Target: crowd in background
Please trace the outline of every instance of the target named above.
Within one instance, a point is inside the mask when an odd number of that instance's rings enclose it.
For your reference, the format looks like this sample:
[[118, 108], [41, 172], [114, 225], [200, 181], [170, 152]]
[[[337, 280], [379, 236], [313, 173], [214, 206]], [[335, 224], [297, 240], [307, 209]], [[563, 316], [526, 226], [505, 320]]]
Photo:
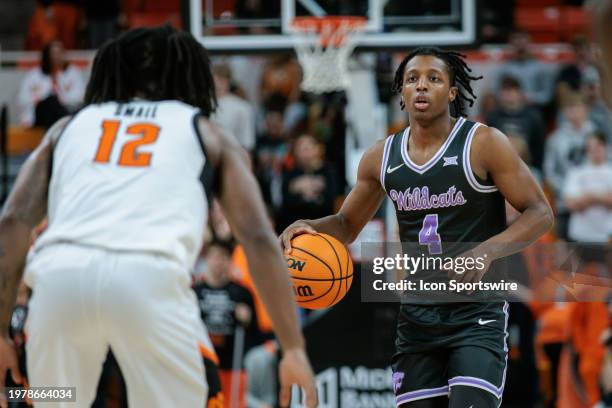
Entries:
[[[531, 55], [529, 33], [516, 31], [509, 34], [508, 58], [496, 74], [493, 88], [480, 95], [481, 109], [474, 118], [502, 131], [543, 186], [556, 212], [556, 229], [541, 241], [607, 245], [612, 241], [612, 115], [602, 100], [602, 74], [589, 39], [578, 34], [572, 44], [575, 61], [554, 69]], [[307, 95], [300, 90], [301, 67], [292, 55], [269, 56], [262, 66], [256, 102], [226, 59], [215, 60], [213, 70], [219, 106], [212, 119], [243, 146], [269, 211], [270, 220], [279, 232], [296, 219], [322, 217], [337, 210], [347, 190], [344, 151], [346, 128], [344, 110], [346, 103], [344, 94]], [[608, 302], [570, 303], [573, 298], [560, 294], [557, 302], [535, 302], [515, 307], [511, 316], [517, 331], [509, 337], [512, 380], [507, 386], [504, 406], [530, 407], [543, 402], [549, 407], [568, 408], [610, 404], [612, 364], [608, 349], [610, 313]], [[251, 283], [244, 257], [217, 205], [213, 206], [207, 244], [194, 271], [194, 287], [220, 361], [222, 386], [231, 400], [236, 394], [244, 407], [274, 407], [276, 388], [273, 374], [248, 377], [248, 371], [273, 373], [278, 356], [268, 318]], [[64, 47], [73, 48], [86, 37], [87, 48], [96, 48], [125, 25], [124, 1], [39, 1], [31, 22], [27, 47], [42, 50], [41, 66], [27, 73], [18, 96], [21, 126], [49, 127], [55, 120], [78, 109], [84, 95], [84, 77], [65, 60]], [[580, 251], [584, 268], [611, 268], [602, 250]], [[262, 10], [252, 8], [263, 2], [238, 2], [244, 15], [264, 15]], [[380, 84], [391, 88], [391, 75]], [[78, 24], [85, 11], [86, 29]], [[390, 95], [385, 102], [393, 104], [398, 101]], [[508, 208], [509, 221], [517, 214]], [[18, 302], [25, 308], [27, 294]], [[534, 254], [525, 254], [528, 264]], [[79, 30], [88, 34], [77, 39]], [[56, 21], [50, 26], [50, 16]]]

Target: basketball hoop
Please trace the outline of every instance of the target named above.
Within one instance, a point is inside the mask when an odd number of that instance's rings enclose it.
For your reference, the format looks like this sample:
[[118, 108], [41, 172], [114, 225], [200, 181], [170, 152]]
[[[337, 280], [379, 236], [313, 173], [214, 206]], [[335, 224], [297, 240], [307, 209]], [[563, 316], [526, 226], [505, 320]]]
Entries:
[[367, 21], [364, 17], [352, 16], [326, 16], [322, 17], [296, 17], [292, 23], [294, 44], [304, 75], [301, 86], [304, 91], [318, 93], [337, 91], [346, 89], [349, 85], [348, 66], [347, 68], [348, 58], [355, 46], [355, 40], [365, 27]]

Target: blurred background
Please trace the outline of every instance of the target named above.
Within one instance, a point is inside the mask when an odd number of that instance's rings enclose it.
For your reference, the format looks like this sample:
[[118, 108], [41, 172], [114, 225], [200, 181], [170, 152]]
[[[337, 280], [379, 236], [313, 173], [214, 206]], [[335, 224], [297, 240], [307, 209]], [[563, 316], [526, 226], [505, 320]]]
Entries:
[[[469, 117], [504, 131], [545, 190], [556, 212], [556, 227], [536, 246], [517, 256], [529, 284], [558, 264], [549, 260], [564, 244], [597, 248], [581, 251], [574, 271], [608, 277], [612, 260], [607, 254], [612, 236], [612, 115], [604, 102], [601, 85], [605, 79], [589, 36], [589, 14], [580, 0], [61, 0], [0, 0], [0, 197], [3, 202], [22, 163], [54, 121], [79, 109], [96, 49], [121, 32], [134, 27], [168, 24], [191, 32], [211, 51], [219, 108], [212, 119], [229, 132], [248, 153], [272, 222], [278, 233], [296, 219], [321, 217], [337, 210], [355, 181], [357, 164], [363, 152], [376, 141], [407, 127], [407, 117], [391, 89], [395, 68], [413, 47], [431, 45], [463, 51], [474, 74], [484, 76], [474, 84], [476, 103], [468, 109]], [[575, 408], [612, 406], [612, 362], [608, 348], [610, 315], [608, 285], [571, 290], [559, 285], [547, 301], [530, 300], [511, 303], [508, 373], [502, 407], [544, 407]], [[194, 271], [194, 288], [220, 358], [222, 383], [228, 407], [275, 407], [277, 350], [270, 323], [251, 282], [244, 256], [218, 206], [213, 206], [207, 244]], [[360, 242], [392, 241], [397, 234], [392, 204], [386, 203], [351, 248], [357, 271], [352, 289], [344, 301], [329, 310], [300, 313], [320, 387], [322, 407], [395, 407], [388, 364], [393, 353], [397, 304], [361, 303], [359, 289]], [[126, 406], [120, 371], [110, 354], [95, 406]], [[28, 289], [22, 288], [11, 327], [17, 344], [24, 345], [23, 324], [27, 315]], [[321, 29], [307, 26], [312, 16], [353, 16], [357, 24], [329, 22], [330, 37], [320, 39]], [[589, 291], [589, 302], [581, 302], [580, 290]], [[508, 223], [518, 214], [508, 205]]]

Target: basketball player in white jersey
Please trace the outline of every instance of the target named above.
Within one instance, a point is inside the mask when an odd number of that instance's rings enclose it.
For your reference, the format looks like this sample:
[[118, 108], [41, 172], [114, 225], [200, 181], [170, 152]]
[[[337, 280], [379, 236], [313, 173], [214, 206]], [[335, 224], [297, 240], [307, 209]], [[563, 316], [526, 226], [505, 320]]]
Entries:
[[18, 383], [21, 378], [8, 333], [9, 318], [28, 251], [31, 230], [47, 215], [50, 227], [39, 238], [25, 269], [25, 280], [33, 289], [27, 333], [28, 376], [31, 387], [76, 387], [76, 403], [45, 404], [45, 406], [89, 407], [93, 401], [103, 362], [110, 346], [126, 379], [129, 407], [206, 407], [207, 388], [201, 350], [211, 348], [190, 284], [190, 272], [202, 244], [210, 197], [217, 196], [237, 238], [244, 247], [256, 285], [271, 316], [285, 355], [280, 365], [281, 403], [288, 404], [291, 383], [304, 387], [307, 407], [316, 407], [317, 399], [313, 375], [304, 347], [285, 263], [267, 218], [258, 189], [239, 146], [206, 119], [217, 105], [206, 50], [189, 34], [165, 27], [129, 31], [100, 49], [96, 57], [86, 95], [86, 108], [54, 125], [24, 165], [0, 217], [0, 386], [4, 384], [7, 368]]

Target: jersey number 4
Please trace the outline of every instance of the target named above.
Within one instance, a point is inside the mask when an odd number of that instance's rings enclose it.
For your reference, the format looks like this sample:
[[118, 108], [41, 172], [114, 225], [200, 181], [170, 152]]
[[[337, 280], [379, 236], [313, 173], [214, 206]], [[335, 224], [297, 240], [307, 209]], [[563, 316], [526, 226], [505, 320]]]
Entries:
[[[155, 143], [158, 137], [160, 129], [159, 127], [150, 123], [136, 123], [127, 127], [126, 134], [131, 135], [140, 136], [132, 140], [125, 142], [122, 147], [118, 165], [128, 167], [146, 167], [150, 165], [152, 154], [147, 152], [137, 152], [139, 147]], [[98, 163], [108, 163], [122, 122], [115, 120], [106, 120], [101, 123], [103, 131], [94, 161]]]
[[438, 214], [427, 214], [423, 222], [422, 228], [419, 233], [419, 245], [427, 245], [429, 253], [433, 255], [440, 254], [442, 253], [442, 248], [441, 237], [438, 233]]

